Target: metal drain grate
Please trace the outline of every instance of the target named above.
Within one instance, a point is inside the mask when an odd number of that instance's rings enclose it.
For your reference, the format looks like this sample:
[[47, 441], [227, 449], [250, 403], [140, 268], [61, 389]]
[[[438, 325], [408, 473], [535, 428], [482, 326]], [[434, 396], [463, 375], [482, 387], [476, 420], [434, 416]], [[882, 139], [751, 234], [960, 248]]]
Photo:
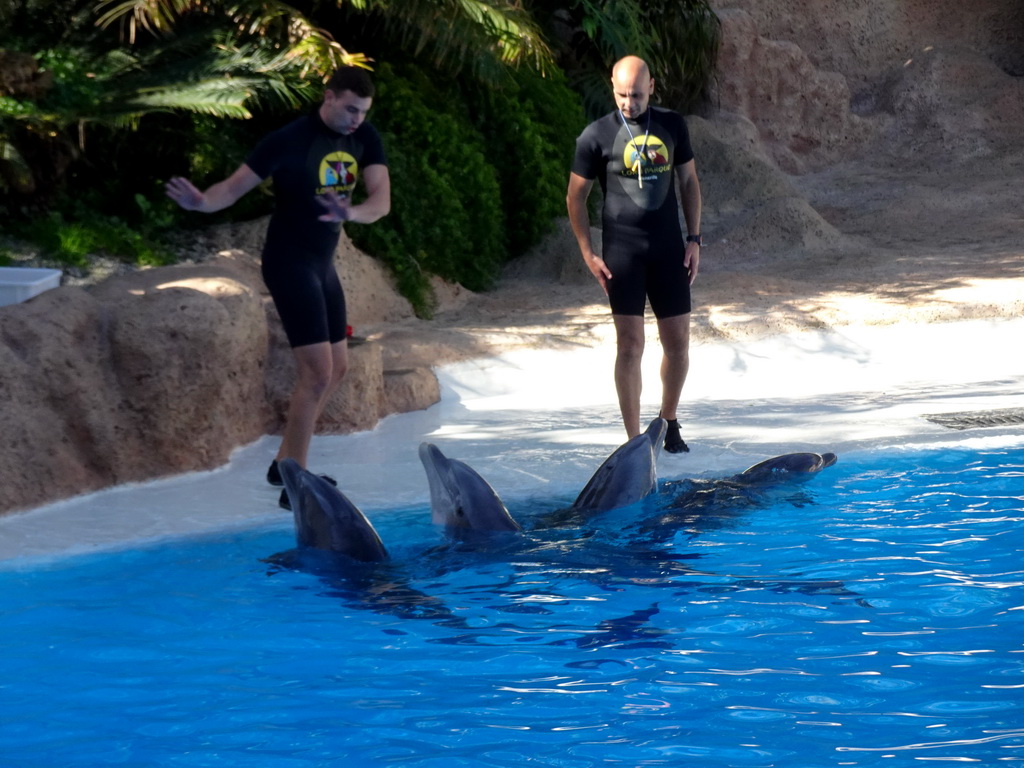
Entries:
[[1006, 408], [986, 411], [960, 412], [941, 414], [925, 414], [924, 418], [929, 421], [951, 429], [961, 430], [973, 428], [1014, 426], [1015, 425], [1024, 425], [1024, 408]]

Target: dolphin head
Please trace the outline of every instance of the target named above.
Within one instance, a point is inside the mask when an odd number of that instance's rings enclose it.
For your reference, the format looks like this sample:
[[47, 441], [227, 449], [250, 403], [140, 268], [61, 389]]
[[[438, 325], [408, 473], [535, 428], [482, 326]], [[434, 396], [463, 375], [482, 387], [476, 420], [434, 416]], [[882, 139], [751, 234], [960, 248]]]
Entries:
[[573, 509], [591, 512], [602, 512], [636, 503], [651, 493], [657, 486], [657, 463], [667, 426], [666, 420], [660, 417], [653, 420], [644, 432], [632, 438], [615, 450], [602, 464], [584, 488], [573, 505]]
[[335, 552], [363, 562], [375, 562], [387, 559], [387, 553], [379, 536], [365, 515], [336, 487], [322, 478], [302, 468], [294, 460], [285, 458], [278, 464], [293, 511], [298, 546]]
[[754, 465], [740, 474], [737, 478], [750, 482], [758, 482], [771, 479], [798, 478], [805, 478], [835, 464], [838, 457], [833, 453], [820, 454], [808, 452], [797, 452], [774, 457]]
[[491, 486], [473, 469], [461, 461], [447, 458], [434, 444], [422, 443], [419, 448], [419, 456], [426, 472], [430, 491], [432, 516], [432, 522], [454, 529], [470, 529], [476, 531], [517, 531], [521, 530]]

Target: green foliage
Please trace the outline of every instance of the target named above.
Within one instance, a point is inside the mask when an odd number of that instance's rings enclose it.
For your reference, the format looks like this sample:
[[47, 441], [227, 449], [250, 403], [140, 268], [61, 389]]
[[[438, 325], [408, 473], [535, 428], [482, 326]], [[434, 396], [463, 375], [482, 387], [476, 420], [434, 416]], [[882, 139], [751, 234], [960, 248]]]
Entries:
[[[437, 274], [478, 291], [491, 286], [506, 260], [528, 250], [564, 211], [565, 187], [574, 141], [585, 122], [578, 91], [592, 114], [608, 109], [610, 63], [629, 52], [647, 59], [657, 80], [659, 102], [685, 110], [707, 91], [718, 43], [718, 24], [707, 0], [351, 0], [291, 4], [274, 0], [107, 0], [98, 10], [97, 0], [0, 0], [0, 48], [33, 53], [45, 74], [32, 89], [0, 95], [0, 222], [34, 222], [35, 241], [73, 263], [101, 250], [141, 263], [158, 263], [167, 256], [157, 245], [169, 229], [195, 220], [167, 202], [161, 187], [170, 175], [189, 175], [201, 188], [232, 173], [258, 139], [319, 97], [321, 76], [337, 62], [365, 63], [360, 54], [348, 54], [340, 44], [355, 45], [385, 63], [374, 72], [378, 88], [372, 119], [384, 136], [392, 177], [392, 213], [377, 224], [347, 228], [357, 243], [386, 262], [421, 316], [431, 313], [430, 274]], [[269, 211], [271, 198], [261, 188], [206, 222], [255, 216]], [[346, 36], [337, 43], [326, 30]]]
[[[108, 0], [101, 0], [95, 7], [98, 25], [103, 28], [118, 26], [131, 43], [135, 43], [140, 32], [169, 37], [177, 34], [191, 23], [213, 21], [220, 29], [241, 32], [254, 39], [259, 50], [275, 52], [284, 67], [300, 67], [304, 77], [309, 71], [324, 79], [336, 68], [343, 65], [366, 65], [366, 58], [361, 54], [350, 54], [322, 28], [296, 6], [279, 0]], [[349, 0], [353, 5], [362, 6], [362, 0]]]
[[152, 221], [144, 227], [132, 227], [118, 217], [92, 214], [69, 221], [59, 210], [52, 211], [46, 216], [32, 221], [16, 229], [17, 234], [41, 247], [45, 255], [69, 266], [87, 267], [92, 256], [102, 254], [118, 257], [140, 266], [158, 266], [173, 263], [174, 256], [161, 239], [175, 219], [167, 211], [159, 212], [152, 202], [137, 194], [137, 202], [143, 214], [148, 214]]
[[389, 264], [420, 314], [430, 314], [429, 272], [460, 283], [474, 291], [490, 288], [506, 256], [505, 221], [497, 175], [484, 138], [469, 119], [466, 102], [457, 93], [440, 88], [415, 68], [399, 75], [393, 67], [384, 64], [376, 73], [377, 94], [372, 118], [386, 144], [392, 180], [392, 212], [387, 218], [368, 227], [351, 226], [347, 229], [355, 242]]
[[544, 78], [532, 71], [520, 70], [498, 82], [467, 89], [467, 97], [478, 128], [486, 139], [489, 159], [494, 163], [500, 181], [503, 207], [508, 221], [507, 234], [510, 256], [520, 256], [550, 230], [555, 219], [565, 215], [565, 195], [568, 176], [577, 136], [586, 124], [579, 97], [569, 89], [563, 76], [554, 71]]
[[[521, 0], [367, 0], [356, 3], [350, 1], [337, 4], [343, 9], [342, 20], [335, 26], [359, 40], [360, 48], [375, 56], [393, 61], [396, 51], [404, 51], [421, 64], [428, 64], [431, 69], [446, 72], [470, 71], [473, 77], [490, 78], [505, 75], [510, 67], [525, 66], [543, 72], [556, 69], [552, 52], [537, 21], [523, 6]], [[373, 52], [374, 42], [384, 44]]]
[[720, 44], [720, 23], [708, 0], [525, 0], [527, 9], [549, 29], [556, 30], [562, 47], [557, 51], [559, 61], [575, 89], [582, 94], [588, 115], [593, 118], [613, 108], [609, 82], [610, 71], [614, 62], [626, 55], [636, 55], [646, 60], [656, 81], [656, 102], [687, 113], [707, 100]]
[[429, 275], [434, 273], [476, 291], [491, 287], [508, 259], [524, 252], [548, 231], [556, 217], [564, 215], [565, 189], [575, 138], [585, 124], [579, 99], [556, 74], [546, 79], [531, 71], [517, 71], [489, 84], [432, 81], [417, 67], [388, 64], [376, 71], [377, 94], [371, 118], [384, 137], [392, 181], [392, 208], [390, 216], [365, 228], [355, 224], [346, 227], [356, 244], [387, 263], [396, 275], [400, 289], [422, 316], [431, 313]]
[[[230, 175], [244, 162], [248, 154], [263, 136], [279, 127], [292, 118], [291, 114], [261, 114], [249, 121], [226, 121], [203, 115], [190, 116], [187, 126], [180, 133], [189, 139], [187, 144], [179, 144], [178, 165], [174, 168], [168, 168], [164, 180], [172, 175], [182, 175], [192, 179], [197, 186], [204, 188]], [[227, 220], [244, 220], [266, 215], [273, 209], [273, 199], [268, 184], [264, 184], [239, 200], [231, 208], [208, 217], [197, 218], [194, 214], [185, 214], [176, 209], [180, 222], [186, 226], [203, 226]]]
[[123, 128], [135, 128], [145, 115], [178, 111], [209, 115], [220, 118], [251, 118], [251, 107], [262, 103], [294, 109], [319, 97], [319, 88], [300, 74], [300, 67], [281, 53], [238, 41], [235, 37], [213, 30], [201, 30], [191, 35], [133, 50], [120, 47], [96, 53], [87, 48], [65, 47], [44, 50], [36, 54], [40, 69], [53, 77], [53, 87], [27, 116], [45, 122], [58, 130], [77, 123], [100, 123]]

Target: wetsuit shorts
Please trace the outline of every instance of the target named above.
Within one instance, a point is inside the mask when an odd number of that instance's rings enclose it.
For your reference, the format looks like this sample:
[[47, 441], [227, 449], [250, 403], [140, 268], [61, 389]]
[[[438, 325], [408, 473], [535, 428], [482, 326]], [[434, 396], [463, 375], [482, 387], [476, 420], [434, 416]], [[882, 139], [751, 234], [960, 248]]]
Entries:
[[262, 267], [263, 279], [272, 297], [289, 342], [292, 348], [323, 342], [338, 343], [347, 338], [347, 316], [344, 292], [331, 258], [292, 258], [271, 259], [264, 256]]
[[607, 237], [603, 245], [603, 258], [613, 277], [608, 283], [609, 303], [613, 314], [643, 316], [648, 298], [656, 318], [662, 319], [691, 313], [691, 297], [688, 270], [684, 264], [684, 248], [680, 238], [671, 238], [653, 243], [644, 238]]

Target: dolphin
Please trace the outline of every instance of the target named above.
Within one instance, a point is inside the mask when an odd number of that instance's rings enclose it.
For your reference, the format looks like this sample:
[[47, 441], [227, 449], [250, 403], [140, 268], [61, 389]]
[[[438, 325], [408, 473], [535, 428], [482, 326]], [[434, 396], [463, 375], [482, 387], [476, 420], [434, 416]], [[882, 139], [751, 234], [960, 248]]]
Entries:
[[726, 478], [669, 481], [661, 493], [668, 500], [659, 504], [659, 514], [644, 523], [642, 530], [648, 533], [656, 531], [666, 535], [675, 530], [684, 529], [693, 533], [719, 527], [748, 510], [781, 501], [800, 507], [813, 502], [811, 498], [798, 488], [802, 483], [838, 461], [834, 453], [822, 454], [803, 452], [776, 456], [755, 464], [742, 472]]
[[820, 454], [809, 452], [798, 452], [777, 456], [758, 463], [750, 467], [734, 478], [736, 481], [748, 483], [778, 480], [785, 478], [803, 479], [837, 463], [837, 456], [833, 453]]
[[521, 527], [511, 516], [504, 504], [490, 485], [473, 469], [461, 461], [447, 458], [434, 444], [423, 442], [419, 448], [419, 456], [427, 475], [430, 493], [433, 523], [452, 529], [466, 529], [474, 531], [520, 531]]
[[336, 487], [322, 478], [304, 469], [295, 460], [285, 458], [278, 464], [293, 511], [297, 543], [300, 549], [308, 548], [341, 554], [362, 562], [379, 562], [387, 559], [387, 552], [378, 534], [364, 514]]
[[657, 462], [668, 421], [659, 417], [652, 420], [645, 432], [632, 438], [615, 450], [601, 465], [581, 492], [572, 506], [573, 510], [596, 513], [631, 505], [651, 494], [657, 487]]

